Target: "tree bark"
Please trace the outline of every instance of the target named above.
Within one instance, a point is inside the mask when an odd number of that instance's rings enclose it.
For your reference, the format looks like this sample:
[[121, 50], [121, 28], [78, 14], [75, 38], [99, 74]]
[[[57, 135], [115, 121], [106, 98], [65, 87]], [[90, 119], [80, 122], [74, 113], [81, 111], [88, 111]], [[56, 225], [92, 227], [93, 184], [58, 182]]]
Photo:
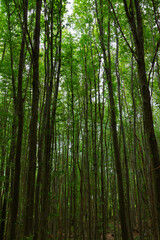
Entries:
[[26, 34], [27, 18], [28, 4], [28, 0], [24, 1], [23, 12], [23, 27], [22, 31], [23, 33], [21, 45], [20, 56], [19, 63], [18, 82], [18, 89], [17, 102], [18, 122], [18, 129], [17, 144], [16, 148], [15, 167], [14, 183], [13, 188], [13, 197], [11, 205], [11, 219], [10, 236], [10, 240], [15, 239], [16, 237], [16, 233], [17, 217], [19, 202], [19, 183], [20, 179], [21, 163], [21, 151], [22, 147], [23, 127], [23, 120], [24, 116], [23, 109], [23, 104], [22, 89], [23, 73], [25, 57], [25, 48]]
[[[108, 32], [108, 60], [107, 62], [106, 50], [104, 42], [103, 20], [103, 14], [98, 12], [98, 7], [97, 0], [95, 0], [97, 17], [98, 24], [100, 36], [100, 41], [102, 52], [103, 52], [104, 64], [105, 71], [108, 85], [109, 94], [111, 117], [111, 122], [112, 134], [114, 150], [115, 158], [116, 172], [117, 170], [118, 186], [119, 199], [120, 215], [121, 227], [123, 240], [129, 240], [131, 239], [129, 233], [127, 225], [126, 211], [124, 197], [124, 192], [122, 175], [121, 160], [120, 156], [118, 139], [116, 126], [117, 128], [116, 119], [116, 113], [115, 108], [116, 108], [114, 99], [113, 88], [112, 80], [111, 75], [111, 68], [110, 47], [110, 32]], [[100, 11], [102, 11], [102, 1], [100, 1]]]
[[95, 110], [94, 118], [93, 135], [93, 158], [94, 164], [93, 162], [94, 168], [94, 239], [97, 240], [97, 228], [98, 224], [97, 211], [97, 174], [98, 176], [97, 169], [97, 88], [96, 77], [96, 73], [94, 63], [94, 58], [93, 53], [91, 40], [90, 43], [91, 55], [93, 71], [94, 81], [94, 85], [95, 95], [94, 97], [95, 101], [94, 112]]
[[126, 199], [127, 211], [128, 224], [128, 228], [130, 232], [131, 239], [133, 239], [132, 229], [131, 216], [130, 196], [130, 183], [129, 174], [128, 159], [127, 154], [126, 139], [125, 132], [123, 124], [122, 109], [121, 92], [120, 76], [119, 71], [119, 43], [117, 29], [116, 30], [116, 73], [118, 89], [118, 94], [119, 106], [120, 122], [122, 134], [123, 144], [123, 148], [124, 158], [126, 177], [126, 193], [127, 197]]
[[[61, 51], [62, 31], [62, 0], [60, 0], [59, 17], [59, 53], [58, 51], [59, 57], [59, 61], [57, 75], [57, 79], [55, 84], [54, 97], [53, 102], [52, 115], [51, 116], [50, 108], [51, 104], [52, 88], [52, 82], [50, 85], [50, 89], [49, 96], [47, 100], [48, 108], [46, 122], [47, 122], [46, 129], [45, 137], [44, 156], [44, 178], [42, 192], [42, 210], [41, 215], [42, 219], [41, 228], [41, 239], [44, 240], [48, 238], [48, 218], [50, 206], [49, 193], [50, 193], [51, 173], [52, 166], [50, 152], [51, 154], [51, 142], [53, 145], [54, 137], [54, 128], [56, 112], [58, 94], [60, 78], [61, 62]], [[51, 74], [53, 79], [53, 77], [52, 72]]]
[[88, 199], [87, 197], [88, 203], [88, 239], [90, 240], [92, 239], [91, 232], [91, 207], [90, 190], [90, 172], [89, 155], [88, 151], [89, 149], [89, 143], [88, 126], [88, 90], [87, 73], [87, 62], [86, 49], [84, 45], [85, 63], [84, 62], [85, 66], [85, 160], [86, 168], [87, 182], [87, 186], [88, 194], [87, 192]]
[[136, 21], [135, 18], [135, 13], [133, 8], [133, 4], [130, 5], [130, 12], [126, 1], [127, 0], [123, 0], [125, 7], [126, 14], [131, 28], [135, 45], [137, 58], [138, 73], [140, 86], [143, 105], [144, 127], [145, 127], [146, 135], [147, 140], [150, 151], [150, 156], [152, 167], [153, 178], [153, 182], [155, 198], [155, 205], [157, 213], [158, 227], [158, 231], [160, 236], [160, 183], [159, 185], [160, 179], [160, 160], [158, 147], [154, 129], [152, 111], [150, 99], [150, 94], [147, 79], [146, 71], [145, 66], [144, 45], [143, 26], [142, 17], [139, 0], [134, 0], [135, 4], [136, 12]]
[[24, 227], [25, 225], [25, 228], [24, 233], [26, 237], [28, 237], [33, 234], [33, 217], [34, 199], [35, 183], [36, 161], [36, 156], [37, 134], [37, 130], [38, 112], [39, 90], [39, 56], [40, 34], [40, 22], [41, 10], [42, 0], [37, 0], [36, 3], [36, 20], [34, 34], [34, 43], [32, 55], [33, 59], [33, 87], [32, 108], [32, 112], [30, 124], [29, 139], [29, 148], [28, 167], [27, 188], [26, 212]]

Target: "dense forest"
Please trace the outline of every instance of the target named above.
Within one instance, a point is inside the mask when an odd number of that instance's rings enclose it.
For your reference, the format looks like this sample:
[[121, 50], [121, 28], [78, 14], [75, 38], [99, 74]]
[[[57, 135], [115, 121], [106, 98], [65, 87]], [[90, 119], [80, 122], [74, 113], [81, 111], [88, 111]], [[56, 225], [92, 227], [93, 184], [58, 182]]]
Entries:
[[160, 9], [159, 0], [74, 0], [72, 4], [64, 0], [0, 0], [0, 180], [0, 240], [113, 240], [134, 240], [160, 239], [160, 62]]

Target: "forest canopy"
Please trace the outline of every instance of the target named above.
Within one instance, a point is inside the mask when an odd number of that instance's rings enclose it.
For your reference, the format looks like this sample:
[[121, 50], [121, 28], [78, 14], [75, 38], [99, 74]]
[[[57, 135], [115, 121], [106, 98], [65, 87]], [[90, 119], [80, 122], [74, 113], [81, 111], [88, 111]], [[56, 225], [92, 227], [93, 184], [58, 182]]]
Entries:
[[158, 0], [74, 0], [70, 3], [65, 0], [0, 0], [0, 7], [0, 240], [98, 240], [102, 239], [129, 240], [160, 239], [160, 59], [160, 8]]

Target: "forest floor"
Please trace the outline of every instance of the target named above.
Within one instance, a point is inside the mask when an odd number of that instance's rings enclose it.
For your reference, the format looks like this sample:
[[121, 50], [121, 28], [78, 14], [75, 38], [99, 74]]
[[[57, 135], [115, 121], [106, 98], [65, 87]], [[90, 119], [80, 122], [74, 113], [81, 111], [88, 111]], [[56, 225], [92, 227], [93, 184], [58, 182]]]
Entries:
[[[106, 237], [108, 237], [105, 239], [110, 240], [114, 240], [115, 238], [114, 237], [114, 233], [108, 233]], [[137, 231], [133, 231], [133, 238], [134, 240], [138, 240], [139, 239], [138, 236], [139, 238], [139, 233]]]
[[[114, 228], [114, 224], [112, 220], [109, 224], [109, 227], [108, 232], [106, 236], [106, 240], [114, 240], [115, 238]], [[132, 234], [133, 232], [133, 238], [134, 240], [138, 240], [139, 238], [139, 232], [137, 228], [134, 228]], [[119, 225], [118, 227], [116, 224], [116, 231], [118, 235], [117, 229], [119, 229], [119, 233], [120, 231], [121, 226]]]
[[113, 233], [108, 233], [107, 236], [107, 240], [114, 240], [114, 238]]

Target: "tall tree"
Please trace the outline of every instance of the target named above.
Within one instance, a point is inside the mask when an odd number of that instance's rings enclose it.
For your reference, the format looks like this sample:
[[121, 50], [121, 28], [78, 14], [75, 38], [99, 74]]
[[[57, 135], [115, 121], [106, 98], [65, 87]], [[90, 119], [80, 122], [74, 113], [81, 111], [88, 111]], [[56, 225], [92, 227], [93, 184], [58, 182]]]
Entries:
[[85, 158], [86, 170], [87, 186], [88, 194], [87, 192], [88, 208], [88, 239], [90, 240], [92, 239], [91, 230], [91, 195], [90, 178], [90, 171], [89, 154], [89, 138], [88, 121], [88, 88], [88, 84], [87, 77], [88, 79], [87, 70], [87, 50], [85, 45], [84, 48], [85, 71], [84, 78], [85, 76]]
[[29, 236], [33, 234], [33, 217], [34, 197], [35, 183], [36, 161], [36, 157], [37, 135], [37, 130], [38, 112], [39, 90], [39, 57], [40, 35], [40, 22], [41, 10], [42, 0], [37, 0], [36, 3], [36, 19], [34, 33], [34, 43], [32, 51], [33, 65], [33, 88], [32, 107], [32, 111], [30, 124], [29, 139], [29, 147], [28, 166], [27, 187], [27, 192], [26, 209], [25, 224], [24, 222], [25, 228], [25, 233], [24, 231], [25, 236]]
[[23, 20], [22, 33], [23, 31], [22, 38], [21, 46], [19, 63], [18, 82], [17, 105], [18, 119], [18, 130], [17, 141], [16, 152], [15, 163], [15, 167], [14, 171], [15, 171], [14, 179], [13, 194], [13, 198], [11, 206], [11, 222], [10, 235], [10, 239], [14, 239], [16, 238], [16, 234], [15, 230], [16, 230], [17, 217], [19, 201], [19, 183], [20, 179], [21, 163], [21, 151], [22, 147], [23, 127], [23, 120], [24, 116], [23, 111], [23, 102], [22, 89], [23, 73], [25, 58], [25, 48], [26, 36], [27, 18], [28, 4], [28, 0], [26, 0], [25, 2], [24, 0], [23, 11]]
[[52, 89], [53, 79], [53, 64], [51, 61], [52, 70], [51, 74], [51, 79], [48, 96], [47, 102], [48, 106], [46, 116], [46, 129], [45, 136], [44, 157], [44, 178], [42, 192], [42, 210], [41, 215], [42, 219], [41, 228], [41, 238], [43, 239], [47, 239], [48, 231], [48, 220], [50, 205], [50, 201], [49, 196], [50, 192], [51, 180], [51, 172], [52, 164], [51, 159], [52, 161], [51, 154], [51, 143], [53, 142], [54, 138], [54, 127], [56, 115], [57, 102], [59, 87], [60, 78], [61, 62], [61, 51], [62, 31], [62, 0], [60, 0], [58, 4], [59, 9], [58, 13], [59, 31], [59, 37], [58, 58], [59, 56], [58, 63], [57, 76], [55, 84], [54, 95], [53, 100], [52, 113], [52, 115], [50, 110], [51, 104]]
[[108, 41], [108, 61], [107, 59], [105, 43], [104, 39], [103, 18], [103, 9], [102, 0], [99, 3], [99, 7], [97, 0], [95, 0], [97, 18], [100, 37], [100, 42], [103, 54], [104, 62], [104, 67], [106, 75], [108, 85], [111, 114], [111, 120], [112, 134], [114, 150], [116, 167], [117, 174], [118, 180], [118, 190], [119, 196], [120, 216], [123, 240], [131, 239], [130, 236], [127, 225], [126, 211], [124, 197], [124, 192], [122, 175], [121, 160], [120, 154], [119, 147], [117, 132], [116, 127], [117, 129], [116, 118], [116, 109], [113, 91], [113, 87], [111, 73], [111, 67], [110, 46], [110, 24], [109, 22]]
[[158, 147], [154, 129], [151, 102], [150, 93], [147, 78], [145, 62], [144, 47], [143, 21], [142, 16], [140, 4], [139, 0], [134, 0], [135, 8], [132, 1], [129, 7], [126, 0], [124, 0], [125, 11], [130, 25], [134, 40], [137, 58], [137, 63], [139, 80], [143, 105], [144, 125], [147, 139], [150, 150], [150, 155], [152, 164], [152, 168], [154, 183], [155, 204], [157, 212], [159, 235], [160, 233], [160, 187], [159, 183], [160, 179], [160, 170], [159, 168], [160, 164], [160, 160]]
[[119, 42], [117, 30], [116, 28], [116, 73], [118, 89], [118, 97], [119, 107], [120, 121], [121, 129], [122, 133], [123, 145], [124, 161], [126, 169], [125, 171], [127, 172], [125, 173], [126, 179], [126, 191], [127, 195], [126, 202], [127, 212], [126, 210], [128, 221], [128, 228], [130, 232], [131, 238], [132, 239], [133, 239], [132, 232], [131, 214], [130, 194], [130, 187], [129, 170], [129, 164], [127, 155], [126, 138], [125, 134], [123, 121], [122, 114], [122, 107], [121, 90], [120, 76], [119, 69]]
[[69, 9], [69, 4], [64, 0], [57, 0], [31, 1], [1, 0], [0, 10], [0, 127], [0, 239], [4, 240], [19, 239], [60, 239], [109, 239], [113, 233], [115, 239], [124, 239], [130, 240], [136, 237], [142, 239], [158, 239], [158, 199], [158, 187], [159, 162], [157, 152], [160, 146], [160, 138], [159, 121], [160, 117], [159, 104], [160, 97], [158, 85], [159, 44], [158, 7], [158, 1], [127, 1], [81, 0], [74, 0], [73, 9]]

